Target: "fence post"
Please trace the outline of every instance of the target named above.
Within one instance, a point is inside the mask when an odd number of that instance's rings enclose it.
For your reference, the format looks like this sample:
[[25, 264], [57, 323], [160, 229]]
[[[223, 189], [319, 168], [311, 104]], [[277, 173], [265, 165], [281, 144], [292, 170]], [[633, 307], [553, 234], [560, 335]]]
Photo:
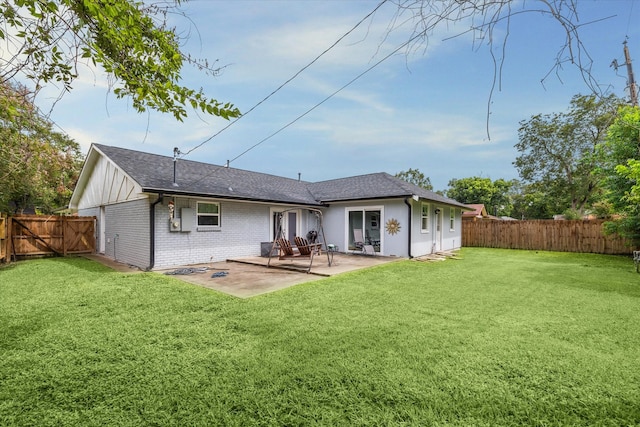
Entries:
[[67, 240], [66, 236], [67, 234], [66, 230], [67, 226], [66, 216], [61, 216], [62, 234], [62, 246], [63, 244], [62, 250], [63, 256], [67, 257]]
[[0, 262], [6, 262], [7, 252], [6, 248], [7, 244], [7, 229], [6, 231], [7, 223], [6, 218], [4, 214], [0, 213]]

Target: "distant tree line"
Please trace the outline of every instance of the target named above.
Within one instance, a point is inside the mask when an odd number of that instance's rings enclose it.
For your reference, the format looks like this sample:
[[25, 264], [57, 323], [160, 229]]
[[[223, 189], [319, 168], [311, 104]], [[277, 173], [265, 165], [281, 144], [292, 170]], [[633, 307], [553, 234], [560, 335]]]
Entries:
[[[588, 215], [609, 219], [607, 229], [640, 244], [640, 109], [629, 105], [613, 95], [602, 97], [577, 95], [572, 98], [567, 112], [533, 116], [520, 122], [519, 141], [515, 146], [519, 153], [513, 163], [518, 171], [520, 179], [509, 180], [475, 176], [451, 179], [446, 190], [439, 192], [464, 204], [484, 204], [489, 214], [520, 219], [549, 219], [560, 213], [568, 219], [578, 219]], [[422, 182], [429, 183], [424, 188], [432, 189], [429, 178], [416, 168], [395, 175], [418, 185]]]

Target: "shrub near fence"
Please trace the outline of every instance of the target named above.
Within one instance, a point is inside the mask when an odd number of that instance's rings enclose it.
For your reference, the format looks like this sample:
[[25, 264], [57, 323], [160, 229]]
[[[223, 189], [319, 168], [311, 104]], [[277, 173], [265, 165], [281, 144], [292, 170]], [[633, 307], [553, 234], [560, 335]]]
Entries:
[[542, 220], [506, 221], [480, 220], [482, 221], [464, 221], [462, 228], [462, 245], [468, 247], [482, 247], [533, 250], [540, 250], [608, 254], [631, 254], [633, 249], [625, 239], [615, 236], [608, 236], [604, 234], [603, 228], [604, 220]]

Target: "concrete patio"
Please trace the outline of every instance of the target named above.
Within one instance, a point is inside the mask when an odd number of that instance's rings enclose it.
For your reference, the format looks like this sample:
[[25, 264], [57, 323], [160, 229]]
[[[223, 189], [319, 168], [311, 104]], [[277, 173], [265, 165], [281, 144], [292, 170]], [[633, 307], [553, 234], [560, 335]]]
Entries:
[[[225, 293], [240, 298], [247, 298], [283, 289], [303, 283], [317, 280], [343, 273], [401, 260], [403, 258], [334, 253], [330, 267], [326, 253], [314, 257], [310, 273], [306, 273], [309, 263], [309, 258], [300, 258], [283, 260], [273, 257], [268, 268], [269, 258], [265, 257], [252, 257], [231, 259], [227, 261], [177, 267], [169, 269], [154, 270], [155, 273], [169, 275], [177, 279], [193, 284]], [[86, 257], [108, 266], [117, 271], [125, 273], [137, 273], [139, 269], [123, 264], [101, 255], [87, 255]]]

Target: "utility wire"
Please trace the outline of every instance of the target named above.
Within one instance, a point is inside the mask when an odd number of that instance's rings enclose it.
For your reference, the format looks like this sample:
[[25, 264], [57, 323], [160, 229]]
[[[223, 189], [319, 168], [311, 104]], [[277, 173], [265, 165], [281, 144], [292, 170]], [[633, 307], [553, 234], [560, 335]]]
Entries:
[[[227, 165], [241, 157], [268, 140], [295, 123], [336, 95], [392, 56], [417, 39], [424, 36], [431, 28], [429, 27], [418, 33], [374, 64], [359, 74], [344, 85], [329, 95], [309, 109], [294, 119], [271, 134], [247, 149], [231, 160], [227, 162]], [[220, 169], [226, 168], [221, 166], [211, 172], [192, 182], [188, 185], [192, 185], [200, 182]]]
[[274, 95], [304, 71], [316, 62], [323, 56], [332, 49], [370, 17], [388, 0], [382, 0], [374, 9], [363, 18], [353, 27], [315, 58], [308, 64], [302, 68], [263, 99], [256, 104], [247, 111], [214, 134], [186, 152], [187, 153], [181, 153], [183, 157], [189, 154], [211, 140], [236, 123], [236, 122], [250, 113]]
[[631, 1], [630, 9], [628, 19], [627, 27], [626, 31], [626, 35], [628, 36], [631, 22], [633, 12], [634, 2], [635, 1]]

